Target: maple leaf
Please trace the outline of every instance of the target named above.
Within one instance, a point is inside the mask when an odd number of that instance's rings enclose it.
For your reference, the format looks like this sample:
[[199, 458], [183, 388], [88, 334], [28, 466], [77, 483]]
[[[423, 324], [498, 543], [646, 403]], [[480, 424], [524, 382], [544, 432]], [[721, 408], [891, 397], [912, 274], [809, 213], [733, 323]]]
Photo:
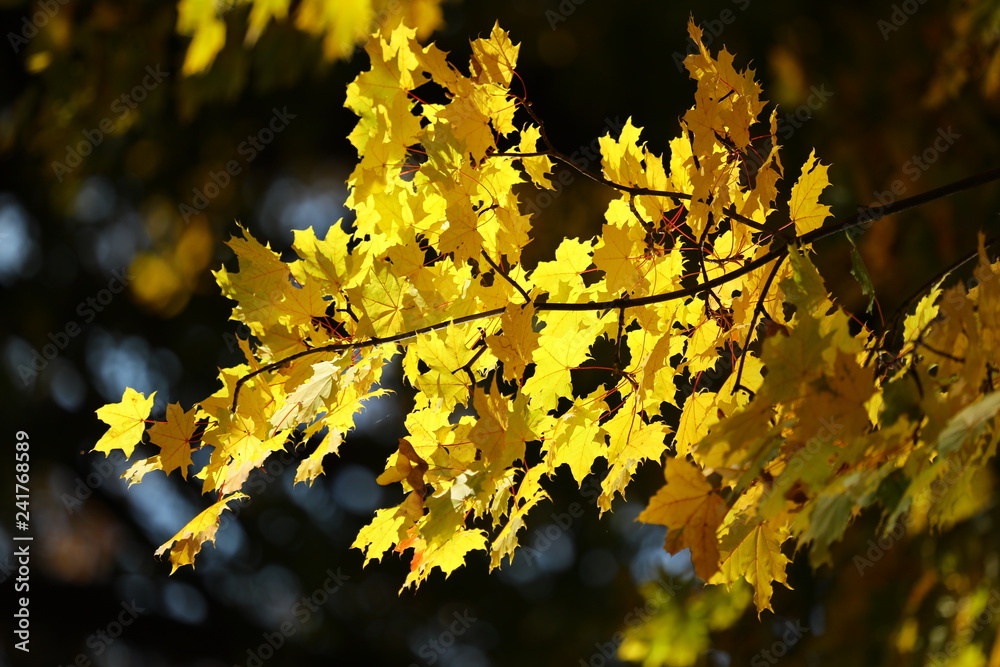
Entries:
[[538, 294], [548, 294], [550, 299], [561, 301], [574, 301], [584, 294], [586, 287], [580, 275], [592, 265], [593, 243], [573, 238], [567, 238], [562, 240], [556, 250], [555, 259], [551, 261], [538, 263], [530, 276]]
[[923, 333], [928, 325], [937, 317], [939, 310], [937, 302], [942, 293], [939, 281], [926, 295], [919, 300], [913, 313], [908, 315], [904, 319], [904, 331], [903, 338], [905, 346], [912, 345]]
[[360, 530], [351, 546], [365, 552], [365, 566], [372, 560], [380, 560], [385, 553], [403, 540], [409, 529], [423, 512], [419, 509], [419, 496], [411, 493], [400, 506], [377, 510], [371, 522]]
[[641, 129], [633, 125], [630, 116], [626, 121], [617, 140], [611, 138], [609, 134], [599, 138], [599, 143], [602, 155], [602, 166], [605, 176], [614, 182], [629, 185], [645, 185], [645, 171], [641, 165], [643, 154], [638, 143]]
[[830, 206], [819, 203], [819, 198], [823, 190], [830, 185], [827, 174], [828, 166], [820, 164], [813, 149], [802, 168], [802, 172], [798, 180], [792, 187], [789, 206], [791, 220], [796, 223], [796, 231], [800, 234], [807, 233], [819, 228], [830, 214]]
[[545, 320], [545, 326], [539, 337], [539, 347], [534, 350], [532, 357], [535, 366], [534, 373], [525, 383], [522, 390], [532, 404], [540, 410], [547, 411], [555, 407], [559, 398], [570, 394], [572, 385], [572, 369], [580, 365], [587, 359], [589, 350], [603, 326], [600, 320], [591, 313], [559, 312], [549, 315]]
[[538, 419], [538, 413], [530, 410], [527, 399], [521, 394], [511, 401], [496, 391], [484, 396], [480, 391], [476, 393], [473, 404], [478, 414], [478, 418], [468, 435], [469, 439], [482, 453], [483, 459], [497, 466], [506, 467], [515, 460], [524, 457], [526, 443], [536, 439], [533, 421]]
[[501, 85], [506, 89], [510, 85], [519, 50], [519, 45], [515, 45], [510, 41], [509, 34], [499, 27], [499, 23], [495, 23], [489, 39], [476, 39], [471, 44], [473, 77], [480, 83], [493, 83]]
[[[285, 399], [282, 406], [270, 417], [270, 424], [277, 431], [288, 429], [323, 410], [336, 386], [340, 375], [345, 369], [343, 358], [339, 361], [323, 361], [313, 364], [311, 368], [313, 373], [310, 379], [301, 385]], [[348, 357], [346, 362], [351, 363]]]
[[558, 417], [550, 417], [551, 423], [539, 430], [545, 431], [546, 462], [552, 471], [564, 464], [568, 465], [575, 480], [581, 485], [598, 457], [607, 457], [608, 449], [600, 423], [601, 414], [606, 410], [606, 404], [598, 400], [603, 392], [599, 390], [587, 398], [576, 402], [563, 414]]
[[486, 344], [499, 361], [503, 362], [503, 376], [506, 381], [520, 380], [523, 376], [527, 365], [532, 363], [534, 351], [538, 349], [539, 335], [533, 328], [534, 309], [514, 306], [510, 304], [500, 318], [502, 334], [496, 334], [486, 337]]
[[379, 262], [369, 274], [368, 280], [365, 284], [350, 288], [346, 292], [351, 302], [359, 312], [359, 322], [357, 326], [357, 335], [368, 337], [380, 336], [385, 337], [400, 332], [404, 326], [404, 310], [408, 308], [412, 295], [410, 286], [392, 271], [391, 267], [385, 262]]
[[597, 268], [605, 272], [607, 289], [614, 294], [634, 289], [640, 279], [640, 275], [635, 266], [635, 261], [642, 258], [641, 243], [645, 233], [640, 226], [632, 226], [626, 229], [622, 229], [616, 226], [604, 224], [601, 241], [593, 252], [593, 261]]
[[262, 393], [252, 392], [242, 401], [240, 413], [225, 412], [221, 415], [217, 427], [205, 432], [202, 442], [214, 448], [209, 463], [195, 475], [204, 480], [203, 491], [217, 490], [222, 494], [241, 488], [253, 469], [261, 465], [270, 454], [282, 448], [288, 437], [288, 431], [273, 432], [269, 420], [273, 413], [275, 401], [272, 397]]
[[526, 499], [516, 505], [500, 532], [494, 540], [491, 546], [491, 569], [499, 567], [505, 557], [512, 559], [517, 543], [517, 534], [525, 525], [525, 516], [539, 502], [549, 497], [538, 488], [534, 493], [526, 494]]
[[619, 460], [624, 457], [635, 463], [647, 459], [658, 460], [666, 448], [665, 440], [671, 429], [660, 422], [646, 423], [641, 415], [635, 408], [636, 395], [632, 394], [620, 409], [602, 425], [609, 436], [610, 445], [608, 455], [611, 460]]
[[[468, 401], [469, 394], [467, 377], [462, 369], [475, 354], [469, 348], [475, 337], [466, 327], [449, 326], [445, 329], [418, 336], [415, 343], [409, 347], [404, 363], [404, 369], [419, 392], [417, 399], [418, 408], [433, 404], [439, 410], [449, 412], [457, 405]], [[420, 361], [428, 367], [422, 374], [418, 367]]]
[[139, 482], [148, 471], [161, 470], [168, 475], [175, 469], [180, 469], [183, 478], [187, 480], [187, 471], [192, 462], [191, 439], [195, 430], [197, 410], [193, 408], [185, 412], [179, 403], [175, 403], [167, 405], [166, 422], [154, 424], [149, 430], [150, 442], [160, 447], [160, 453], [137, 462], [122, 475], [128, 478], [129, 485]]
[[[556, 189], [549, 175], [552, 171], [554, 165], [550, 157], [543, 156], [520, 157], [521, 163], [534, 184], [539, 187], [547, 189]], [[518, 149], [518, 153], [533, 153], [537, 151], [540, 134], [540, 129], [533, 125], [529, 125], [522, 130]]]
[[440, 569], [446, 577], [459, 567], [464, 564], [466, 556], [470, 551], [486, 549], [488, 544], [486, 533], [479, 529], [470, 530], [462, 529], [449, 534], [447, 539], [439, 542], [429, 547], [421, 548], [420, 542], [414, 541], [409, 546], [414, 546], [417, 550], [411, 562], [411, 570], [404, 583], [403, 588], [413, 585], [417, 586], [422, 580], [426, 579], [434, 568]]
[[314, 451], [300, 462], [296, 469], [293, 483], [306, 482], [310, 484], [323, 472], [323, 459], [330, 454], [337, 454], [343, 441], [343, 434], [334, 430], [324, 436]]
[[742, 576], [755, 588], [754, 599], [759, 615], [764, 609], [771, 609], [772, 582], [780, 583], [788, 587], [786, 569], [789, 560], [781, 551], [781, 545], [788, 537], [788, 531], [771, 523], [754, 523], [750, 522], [731, 527], [720, 543], [723, 554], [719, 571], [708, 583], [725, 583], [731, 586], [734, 581]]
[[683, 545], [691, 549], [692, 561], [697, 575], [707, 581], [719, 569], [719, 543], [716, 533], [726, 513], [726, 504], [722, 497], [715, 493], [698, 467], [682, 459], [669, 458], [665, 466], [666, 485], [650, 500], [648, 507], [637, 517], [639, 521], [664, 525], [670, 530], [682, 530]]
[[681, 457], [685, 456], [690, 452], [693, 445], [700, 442], [708, 433], [713, 423], [717, 422], [719, 418], [715, 405], [717, 395], [712, 392], [697, 392], [691, 394], [684, 403], [674, 444], [677, 455]]
[[241, 500], [248, 497], [238, 491], [225, 496], [201, 512], [176, 534], [157, 549], [155, 553], [159, 557], [170, 548], [169, 558], [172, 565], [171, 573], [185, 565], [194, 565], [194, 559], [206, 541], [214, 541], [220, 522], [221, 513], [228, 509], [228, 503], [233, 500]]
[[115, 449], [121, 449], [127, 458], [131, 457], [136, 444], [141, 440], [156, 392], [152, 393], [148, 399], [142, 394], [130, 388], [125, 388], [121, 402], [103, 406], [96, 411], [98, 417], [108, 425], [109, 429], [94, 446], [93, 450], [109, 454]]

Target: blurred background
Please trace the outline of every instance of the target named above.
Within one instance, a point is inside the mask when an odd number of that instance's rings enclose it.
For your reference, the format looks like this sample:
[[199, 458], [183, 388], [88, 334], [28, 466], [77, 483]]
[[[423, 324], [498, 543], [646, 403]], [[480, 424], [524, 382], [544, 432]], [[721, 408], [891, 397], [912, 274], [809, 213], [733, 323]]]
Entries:
[[[666, 555], [662, 530], [633, 521], [663, 477], [655, 465], [643, 470], [613, 513], [599, 519], [590, 494], [563, 475], [551, 487], [552, 502], [533, 511], [516, 561], [490, 574], [484, 555], [445, 579], [438, 573], [418, 591], [399, 592], [408, 564], [393, 554], [363, 569], [361, 553], [348, 547], [376, 509], [398, 502], [399, 489], [374, 483], [399, 438], [410, 395], [405, 387], [371, 407], [316, 484], [293, 486], [294, 461], [274, 459], [247, 481], [253, 494], [191, 567], [173, 574], [152, 552], [208, 503], [195, 483], [155, 473], [126, 491], [123, 458], [86, 454], [105, 430], [93, 411], [120, 398], [126, 385], [156, 397], [154, 416], [174, 401], [187, 407], [215, 391], [216, 369], [240, 362], [231, 308], [209, 272], [233, 261], [225, 242], [240, 224], [286, 254], [295, 228], [325, 229], [347, 215], [345, 181], [357, 156], [346, 138], [356, 119], [344, 106], [346, 84], [365, 68], [364, 28], [405, 18], [466, 67], [469, 41], [499, 23], [521, 47], [518, 72], [553, 141], [569, 155], [631, 116], [654, 152], [661, 153], [693, 99], [694, 84], [682, 69], [689, 15], [702, 26], [713, 52], [725, 44], [740, 67], [752, 66], [779, 115], [786, 191], [812, 147], [831, 168], [827, 199], [839, 217], [887, 199], [894, 183], [905, 198], [1000, 164], [1000, 2], [805, 3], [722, 0], [695, 3], [594, 0], [400, 0], [365, 2], [156, 2], [100, 0], [0, 1], [0, 290], [0, 385], [3, 420], [0, 573], [5, 600], [15, 597], [13, 452], [18, 430], [31, 442], [31, 653], [18, 652], [12, 632], [4, 630], [0, 665], [199, 666], [312, 665], [614, 665], [619, 630], [629, 630], [628, 653], [649, 665], [1000, 664], [993, 622], [974, 622], [1000, 575], [999, 547], [992, 509], [940, 536], [900, 536], [867, 567], [857, 567], [856, 556], [870, 553], [877, 520], [861, 515], [836, 551], [836, 567], [812, 571], [802, 557], [790, 565], [792, 590], [776, 589], [774, 610], [756, 618], [741, 588], [728, 597], [694, 583], [685, 554]], [[1000, 228], [1000, 188], [993, 184], [881, 221], [856, 240], [879, 299], [871, 311], [851, 273], [850, 243], [840, 238], [818, 243], [818, 263], [836, 300], [875, 328], [924, 283]], [[610, 192], [578, 177], [555, 197], [541, 201], [527, 262], [549, 259], [559, 238], [597, 234]], [[951, 636], [982, 648], [950, 656], [930, 652]]]

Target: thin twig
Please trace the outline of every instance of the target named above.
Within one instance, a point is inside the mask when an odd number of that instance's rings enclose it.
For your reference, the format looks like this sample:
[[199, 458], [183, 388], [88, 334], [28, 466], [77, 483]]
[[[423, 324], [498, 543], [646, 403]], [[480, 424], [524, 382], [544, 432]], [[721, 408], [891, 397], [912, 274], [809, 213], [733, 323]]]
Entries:
[[788, 252], [779, 257], [764, 283], [760, 296], [754, 310], [747, 336], [740, 354], [740, 359], [734, 384], [733, 393], [740, 388], [750, 391], [747, 387], [742, 387], [741, 382], [742, 373], [744, 368], [745, 360], [749, 352], [749, 345], [754, 333], [757, 321], [759, 315], [764, 312], [764, 300], [777, 273]]
[[[965, 264], [978, 257], [979, 250], [978, 249], [968, 254], [950, 265], [938, 273], [919, 288], [896, 309], [894, 314], [885, 328], [885, 333], [888, 334], [897, 326], [897, 322], [918, 299], [935, 284], [942, 280], [949, 274], [955, 271]], [[984, 247], [988, 248], [1000, 241], [1000, 235], [991, 238], [984, 243]]]
[[915, 341], [915, 343], [923, 347], [932, 353], [958, 363], [964, 363], [966, 359], [958, 357], [951, 354], [935, 348], [920, 340]]
[[525, 300], [525, 305], [531, 304], [533, 300], [528, 293], [494, 262], [483, 249], [481, 253], [488, 264], [501, 276], [506, 280], [522, 295]]

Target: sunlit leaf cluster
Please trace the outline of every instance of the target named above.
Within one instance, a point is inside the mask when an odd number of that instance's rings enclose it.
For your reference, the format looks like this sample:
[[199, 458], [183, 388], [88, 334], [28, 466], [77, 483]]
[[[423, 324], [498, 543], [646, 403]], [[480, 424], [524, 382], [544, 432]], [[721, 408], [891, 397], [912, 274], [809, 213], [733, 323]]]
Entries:
[[[420, 585], [436, 568], [449, 575], [473, 552], [486, 551], [494, 568], [513, 557], [528, 514], [543, 500], [553, 475], [600, 476], [599, 509], [608, 512], [644, 462], [662, 465], [666, 481], [638, 518], [668, 527], [666, 550], [689, 549], [696, 576], [711, 584], [750, 583], [757, 612], [770, 608], [774, 584], [786, 585], [792, 549], [807, 549], [813, 565], [830, 562], [830, 548], [865, 507], [881, 508], [887, 529], [901, 523], [915, 531], [948, 527], [979, 511], [993, 482], [986, 466], [997, 447], [995, 374], [1000, 367], [1000, 270], [981, 246], [976, 286], [934, 287], [896, 329], [874, 335], [833, 302], [810, 258], [813, 240], [838, 229], [821, 200], [828, 169], [812, 154], [783, 195], [775, 112], [768, 113], [752, 70], [740, 71], [726, 50], [713, 57], [704, 46], [684, 61], [697, 86], [695, 101], [663, 156], [650, 149], [630, 120], [617, 136], [600, 137], [601, 171], [592, 175], [613, 193], [597, 238], [564, 238], [551, 259], [526, 267], [521, 256], [533, 229], [524, 194], [548, 187], [555, 162], [570, 162], [550, 141], [515, 72], [519, 48], [500, 27], [472, 43], [468, 70], [457, 68], [437, 46], [420, 46], [413, 28], [384, 28], [366, 47], [372, 65], [349, 86], [346, 105], [360, 118], [349, 138], [360, 158], [348, 182], [353, 220], [334, 225], [321, 240], [311, 229], [296, 231], [291, 262], [243, 232], [229, 241], [240, 266], [214, 274], [252, 338], [241, 343], [245, 364], [221, 370], [219, 390], [187, 411], [176, 405], [147, 434], [160, 453], [134, 462], [126, 475], [133, 484], [154, 470], [187, 472], [194, 448], [211, 452], [194, 476], [217, 501], [161, 547], [176, 568], [192, 561], [251, 472], [276, 451], [309, 443], [294, 480], [309, 483], [322, 473], [324, 456], [337, 453], [365, 405], [386, 391], [380, 382], [395, 355], [415, 398], [396, 452], [389, 457], [378, 482], [400, 485], [407, 495], [399, 505], [378, 510], [353, 543], [371, 562], [391, 551], [409, 555], [411, 569], [404, 585]], [[122, 402], [98, 413], [112, 428], [95, 449], [132, 451], [152, 403], [129, 389]], [[613, 349], [598, 368], [595, 349]], [[691, 37], [701, 45], [701, 31], [691, 24]]]

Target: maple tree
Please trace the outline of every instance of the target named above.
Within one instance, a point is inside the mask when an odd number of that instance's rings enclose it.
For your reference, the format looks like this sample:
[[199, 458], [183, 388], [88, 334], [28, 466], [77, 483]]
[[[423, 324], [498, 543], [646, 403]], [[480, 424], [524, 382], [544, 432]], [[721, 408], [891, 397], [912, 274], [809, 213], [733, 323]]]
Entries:
[[[784, 172], [776, 139], [777, 111], [767, 109], [752, 70], [738, 71], [726, 50], [713, 57], [703, 45], [684, 61], [698, 89], [666, 158], [651, 152], [630, 120], [617, 137], [601, 136], [602, 173], [583, 172], [614, 191], [599, 238], [562, 240], [553, 259], [527, 269], [520, 259], [533, 222], [518, 197], [526, 188], [550, 188], [554, 162], [574, 163], [550, 141], [514, 73], [518, 48], [498, 25], [487, 38], [473, 41], [468, 75], [453, 66], [435, 45], [421, 46], [406, 26], [385, 27], [366, 47], [372, 63], [348, 88], [347, 106], [361, 118], [349, 138], [361, 157], [348, 182], [354, 221], [333, 226], [322, 240], [310, 229], [296, 231], [291, 263], [245, 233], [230, 240], [240, 270], [214, 273], [224, 295], [237, 302], [232, 318], [247, 325], [253, 339], [239, 341], [247, 363], [220, 371], [221, 389], [187, 411], [174, 403], [147, 434], [160, 453], [135, 461], [124, 477], [136, 484], [152, 471], [187, 473], [195, 448], [210, 448], [210, 458], [194, 475], [216, 500], [156, 552], [168, 553], [174, 570], [193, 561], [252, 471], [276, 451], [309, 443], [311, 451], [298, 465], [294, 481], [309, 483], [323, 472], [323, 458], [338, 451], [364, 404], [384, 393], [381, 377], [395, 354], [416, 395], [403, 438], [378, 479], [408, 492], [400, 505], [379, 510], [353, 543], [370, 562], [389, 552], [412, 552], [406, 586], [419, 585], [436, 568], [449, 575], [474, 551], [487, 551], [494, 569], [513, 556], [529, 511], [547, 497], [544, 483], [564, 466], [581, 486], [600, 458], [608, 464], [596, 504], [607, 512], [644, 461], [662, 462], [666, 481], [638, 519], [668, 527], [666, 550], [688, 549], [698, 578], [741, 592], [749, 582], [757, 613], [770, 608], [774, 584], [787, 585], [788, 544], [807, 550], [812, 564], [830, 563], [830, 548], [864, 507], [880, 508], [886, 532], [903, 523], [914, 531], [948, 527], [976, 513], [989, 498], [987, 464], [997, 453], [999, 394], [993, 387], [1000, 351], [1000, 269], [980, 241], [976, 286], [935, 284], [918, 298], [912, 311], [877, 333], [857, 324], [831, 298], [808, 254], [818, 239], [877, 221], [870, 211], [834, 222], [820, 196], [828, 185], [827, 167], [811, 154], [786, 197], [776, 187]], [[152, 400], [128, 388], [121, 402], [97, 411], [111, 429], [93, 449], [131, 455], [147, 424]], [[614, 349], [609, 382], [587, 392], [581, 379], [601, 341]], [[997, 170], [884, 207], [883, 215], [998, 178]], [[691, 38], [701, 46], [701, 30], [691, 23]]]

